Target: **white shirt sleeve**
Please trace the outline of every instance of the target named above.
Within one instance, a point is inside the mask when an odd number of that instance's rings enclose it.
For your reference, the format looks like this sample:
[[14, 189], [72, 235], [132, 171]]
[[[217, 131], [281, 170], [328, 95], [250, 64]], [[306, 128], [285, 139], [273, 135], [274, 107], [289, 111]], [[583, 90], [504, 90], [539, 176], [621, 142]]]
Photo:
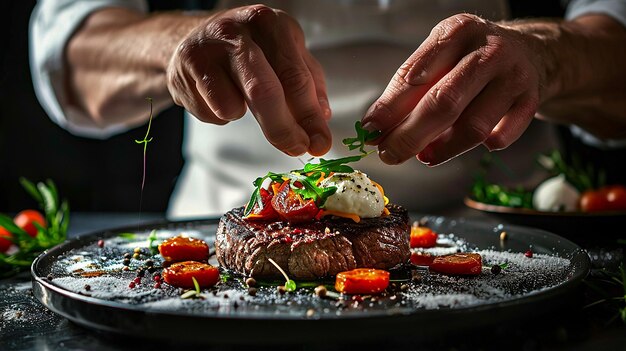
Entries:
[[121, 7], [130, 8], [143, 12], [147, 12], [147, 2], [143, 0], [39, 0], [31, 16], [29, 36], [30, 46], [30, 64], [34, 87], [38, 100], [51, 119], [59, 125], [74, 134], [82, 136], [102, 139], [123, 131], [131, 127], [122, 124], [104, 127], [96, 125], [90, 118], [68, 104], [64, 86], [65, 67], [64, 50], [67, 43], [72, 34], [90, 13], [105, 7]]
[[592, 14], [603, 14], [612, 17], [626, 27], [626, 0], [573, 0], [568, 6], [565, 17], [566, 19], [570, 20], [583, 15]]

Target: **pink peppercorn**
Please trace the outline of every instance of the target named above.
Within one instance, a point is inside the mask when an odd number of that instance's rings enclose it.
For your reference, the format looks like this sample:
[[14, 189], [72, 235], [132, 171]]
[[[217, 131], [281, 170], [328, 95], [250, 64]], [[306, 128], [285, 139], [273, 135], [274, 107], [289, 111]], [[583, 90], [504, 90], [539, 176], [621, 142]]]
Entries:
[[527, 250], [524, 255], [529, 258], [532, 258], [533, 256], [533, 252], [531, 250]]

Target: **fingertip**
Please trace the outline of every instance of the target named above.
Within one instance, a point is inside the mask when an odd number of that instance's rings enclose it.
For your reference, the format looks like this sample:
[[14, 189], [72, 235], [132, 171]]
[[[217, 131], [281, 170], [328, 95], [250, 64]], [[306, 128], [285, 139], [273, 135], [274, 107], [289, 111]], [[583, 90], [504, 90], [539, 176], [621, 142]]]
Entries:
[[325, 135], [321, 133], [317, 133], [310, 137], [309, 153], [314, 156], [319, 156], [323, 155], [329, 151], [331, 146], [331, 142], [330, 138]]
[[319, 103], [322, 114], [322, 118], [327, 121], [331, 119], [332, 115], [332, 111], [329, 104], [328, 100], [325, 98], [319, 98]]
[[391, 165], [396, 165], [400, 163], [401, 163], [401, 161], [394, 152], [387, 149], [383, 149], [378, 152], [380, 159], [385, 163]]

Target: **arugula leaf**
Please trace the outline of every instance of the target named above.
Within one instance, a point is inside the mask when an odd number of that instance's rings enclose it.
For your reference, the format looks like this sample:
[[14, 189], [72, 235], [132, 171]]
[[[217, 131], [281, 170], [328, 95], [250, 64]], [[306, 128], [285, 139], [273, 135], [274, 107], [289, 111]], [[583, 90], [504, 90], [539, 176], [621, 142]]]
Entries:
[[374, 140], [378, 138], [383, 133], [380, 131], [374, 131], [370, 132], [362, 128], [362, 125], [360, 121], [355, 122], [355, 129], [357, 133], [357, 137], [343, 139], [342, 142], [344, 145], [348, 146], [349, 150], [353, 150], [358, 148], [361, 153], [365, 154], [367, 153], [364, 149], [366, 143]]

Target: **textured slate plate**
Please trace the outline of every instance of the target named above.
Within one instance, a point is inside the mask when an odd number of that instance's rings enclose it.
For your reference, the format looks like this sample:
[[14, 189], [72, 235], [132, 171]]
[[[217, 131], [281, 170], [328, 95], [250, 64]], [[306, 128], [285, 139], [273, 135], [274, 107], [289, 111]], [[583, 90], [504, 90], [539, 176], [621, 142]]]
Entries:
[[[486, 266], [509, 263], [503, 274], [493, 275], [486, 269], [479, 277], [453, 277], [421, 272], [422, 280], [411, 280], [409, 270], [400, 270], [392, 275], [394, 282], [385, 295], [374, 297], [363, 296], [355, 302], [349, 296], [342, 299], [321, 299], [312, 294], [312, 287], [322, 283], [332, 285], [332, 281], [299, 282], [300, 289], [293, 293], [279, 294], [271, 282], [263, 282], [256, 296], [249, 295], [241, 277], [225, 274], [226, 281], [203, 291], [204, 299], [180, 299], [182, 290], [165, 285], [158, 289], [153, 287], [152, 274], [146, 274], [134, 289], [127, 286], [136, 276], [135, 269], [150, 259], [160, 266], [160, 256], [148, 254], [146, 237], [155, 229], [159, 240], [181, 233], [203, 238], [213, 247], [217, 219], [186, 222], [171, 222], [107, 230], [76, 238], [46, 252], [36, 259], [31, 268], [34, 294], [45, 306], [79, 324], [99, 330], [157, 339], [177, 339], [186, 341], [243, 343], [327, 341], [393, 337], [405, 334], [414, 337], [427, 336], [521, 319], [560, 308], [570, 294], [588, 273], [590, 266], [588, 255], [575, 244], [554, 234], [526, 227], [492, 224], [440, 217], [428, 217], [428, 225], [439, 233], [439, 245], [433, 252], [479, 251]], [[130, 271], [122, 271], [123, 253], [132, 252], [135, 247], [144, 247], [142, 257], [131, 260]], [[522, 254], [531, 248], [535, 257], [529, 258]], [[501, 242], [499, 234], [506, 230], [508, 239]], [[104, 247], [99, 247], [98, 240], [104, 240]]]

